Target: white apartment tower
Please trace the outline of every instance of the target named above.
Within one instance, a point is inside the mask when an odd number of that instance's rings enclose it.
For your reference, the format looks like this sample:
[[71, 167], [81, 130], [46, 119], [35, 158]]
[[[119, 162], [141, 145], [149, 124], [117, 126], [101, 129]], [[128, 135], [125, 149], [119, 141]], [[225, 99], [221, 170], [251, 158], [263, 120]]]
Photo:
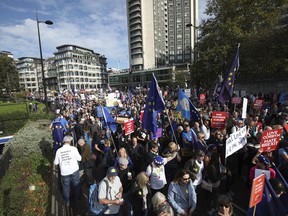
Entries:
[[67, 89], [98, 89], [107, 87], [107, 80], [106, 57], [96, 53], [92, 50], [78, 46], [69, 44], [56, 47], [58, 51], [54, 53], [55, 57], [55, 67], [57, 74], [57, 81], [60, 91]]
[[[129, 41], [130, 68], [133, 70], [142, 70], [167, 66], [189, 64], [193, 59], [194, 46], [197, 39], [197, 29], [193, 27], [198, 25], [198, 0], [127, 0], [128, 33]], [[187, 27], [186, 24], [192, 24], [192, 27]]]

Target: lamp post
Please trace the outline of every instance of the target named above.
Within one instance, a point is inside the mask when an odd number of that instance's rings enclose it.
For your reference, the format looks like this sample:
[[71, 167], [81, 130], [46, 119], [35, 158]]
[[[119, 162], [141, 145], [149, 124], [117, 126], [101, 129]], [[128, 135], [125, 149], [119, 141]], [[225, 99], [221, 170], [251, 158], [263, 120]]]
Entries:
[[46, 112], [48, 113], [48, 104], [47, 93], [46, 84], [46, 80], [44, 72], [44, 68], [42, 52], [41, 39], [40, 34], [39, 23], [44, 23], [48, 25], [52, 25], [53, 23], [52, 21], [48, 20], [44, 21], [38, 20], [38, 14], [36, 13], [37, 26], [38, 34], [39, 47], [40, 53], [41, 70], [42, 75], [42, 79], [44, 94], [44, 100]]

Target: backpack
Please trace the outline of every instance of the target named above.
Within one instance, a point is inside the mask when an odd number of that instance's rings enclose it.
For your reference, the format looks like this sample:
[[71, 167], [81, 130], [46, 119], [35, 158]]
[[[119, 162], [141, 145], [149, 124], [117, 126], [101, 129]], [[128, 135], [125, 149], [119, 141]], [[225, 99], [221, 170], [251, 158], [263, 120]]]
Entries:
[[65, 135], [65, 129], [61, 123], [61, 119], [59, 118], [58, 118], [54, 120], [52, 127], [52, 135], [54, 142], [55, 145], [59, 144], [60, 146], [58, 147], [62, 146], [63, 142], [63, 139]]
[[[99, 185], [97, 183], [93, 183], [95, 184], [90, 185], [88, 193], [88, 197], [89, 211], [91, 215], [100, 215], [108, 209], [108, 205], [101, 204], [99, 203], [98, 194]], [[107, 196], [107, 195], [109, 187], [108, 182], [107, 180], [103, 180], [106, 184], [106, 198]]]

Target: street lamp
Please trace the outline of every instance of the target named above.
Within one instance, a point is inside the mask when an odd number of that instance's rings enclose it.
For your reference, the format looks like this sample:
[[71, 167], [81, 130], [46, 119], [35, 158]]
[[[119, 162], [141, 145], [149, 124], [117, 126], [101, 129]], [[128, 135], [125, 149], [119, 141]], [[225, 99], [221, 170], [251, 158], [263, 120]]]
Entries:
[[44, 68], [42, 52], [41, 40], [40, 36], [39, 23], [44, 23], [48, 25], [52, 25], [53, 23], [53, 22], [49, 20], [43, 21], [38, 20], [38, 14], [36, 13], [37, 26], [38, 34], [39, 47], [40, 53], [41, 69], [42, 76], [42, 80], [44, 92], [44, 100], [46, 111], [47, 113], [48, 111], [48, 104], [47, 93], [46, 84], [46, 80], [44, 72]]

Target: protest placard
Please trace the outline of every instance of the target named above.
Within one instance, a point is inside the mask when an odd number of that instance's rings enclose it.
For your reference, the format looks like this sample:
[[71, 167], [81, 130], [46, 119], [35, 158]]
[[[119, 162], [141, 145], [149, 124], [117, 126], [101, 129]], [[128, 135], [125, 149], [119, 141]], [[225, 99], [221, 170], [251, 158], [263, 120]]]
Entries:
[[200, 94], [200, 104], [205, 104], [206, 102], [206, 94]]
[[212, 112], [211, 127], [213, 128], [217, 128], [221, 129], [225, 128], [226, 124], [227, 113], [225, 112], [214, 111]]
[[232, 97], [231, 102], [233, 104], [241, 104], [242, 100], [242, 98], [240, 97]]
[[129, 119], [129, 120], [124, 121], [124, 125], [125, 135], [126, 135], [130, 134], [134, 132], [134, 121], [133, 119]]
[[255, 109], [262, 109], [262, 108], [264, 104], [264, 100], [262, 99], [255, 99], [253, 106]]
[[242, 127], [237, 131], [231, 134], [230, 135], [228, 139], [226, 141], [226, 152], [225, 156], [226, 158], [243, 147], [247, 142], [246, 133], [246, 127]]
[[281, 136], [282, 130], [283, 129], [275, 129], [273, 130], [269, 130], [263, 131], [262, 136], [262, 137], [260, 145], [260, 150], [262, 150], [264, 152], [276, 150], [278, 148], [278, 144]]
[[263, 174], [258, 177], [253, 179], [252, 189], [251, 192], [249, 206], [251, 208], [258, 204], [262, 199], [263, 191], [264, 187], [265, 175]]

